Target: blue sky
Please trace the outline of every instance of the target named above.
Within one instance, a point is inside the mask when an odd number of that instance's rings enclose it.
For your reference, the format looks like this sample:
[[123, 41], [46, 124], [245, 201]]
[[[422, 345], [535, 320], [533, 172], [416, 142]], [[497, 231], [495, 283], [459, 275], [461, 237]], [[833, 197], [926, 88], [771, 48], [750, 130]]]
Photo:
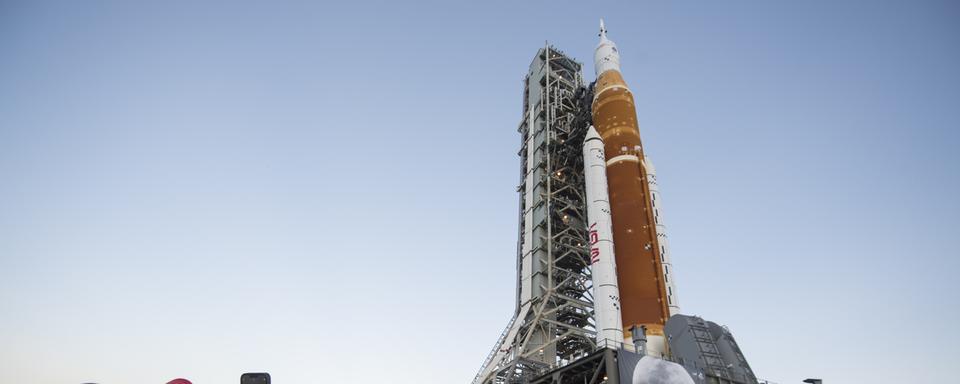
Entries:
[[513, 311], [521, 81], [536, 50], [547, 40], [581, 61], [590, 80], [598, 19], [603, 16], [622, 54], [624, 74], [635, 93], [645, 148], [657, 166], [682, 309], [730, 327], [758, 375], [783, 384], [820, 376], [827, 382], [943, 382], [952, 379], [960, 338], [953, 325], [960, 312], [960, 203], [957, 198], [960, 181], [960, 8], [948, 1], [850, 1], [623, 2], [599, 5], [528, 2], [421, 3], [359, 2], [331, 5], [309, 2], [5, 2], [0, 5], [0, 341], [0, 382], [63, 383], [162, 383], [179, 375], [200, 383], [236, 383], [241, 372], [269, 370], [277, 383], [336, 382], [452, 383], [470, 380]]

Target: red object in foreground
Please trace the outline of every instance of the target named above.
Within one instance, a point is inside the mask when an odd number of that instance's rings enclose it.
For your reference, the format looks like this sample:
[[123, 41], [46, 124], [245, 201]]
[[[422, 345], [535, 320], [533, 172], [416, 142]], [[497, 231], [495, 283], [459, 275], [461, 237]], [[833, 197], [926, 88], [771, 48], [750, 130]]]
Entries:
[[168, 384], [193, 384], [189, 380], [181, 378], [177, 378], [167, 383]]

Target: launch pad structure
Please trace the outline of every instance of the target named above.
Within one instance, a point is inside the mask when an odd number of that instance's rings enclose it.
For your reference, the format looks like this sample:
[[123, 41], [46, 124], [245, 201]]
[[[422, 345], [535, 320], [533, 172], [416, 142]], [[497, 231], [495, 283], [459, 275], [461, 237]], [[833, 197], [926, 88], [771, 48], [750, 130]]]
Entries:
[[[581, 150], [584, 137], [591, 120], [592, 89], [583, 82], [580, 63], [549, 44], [538, 50], [524, 81], [523, 116], [518, 128], [521, 138], [521, 178], [519, 186], [519, 233], [517, 251], [517, 303], [513, 317], [501, 334], [472, 383], [561, 383], [577, 378], [576, 382], [601, 382], [616, 374], [615, 352], [598, 345], [594, 323], [590, 250], [588, 244], [585, 182]], [[567, 367], [547, 375], [553, 369]]]
[[546, 45], [535, 56], [524, 82], [523, 117], [518, 129], [521, 137], [521, 178], [519, 186], [519, 233], [517, 263], [517, 305], [513, 316], [475, 378], [473, 383], [526, 383], [548, 369], [566, 365], [577, 359], [591, 354], [597, 349], [592, 321], [593, 299], [591, 295], [590, 255], [587, 243], [585, 194], [581, 144], [590, 120], [590, 95], [583, 83], [581, 72], [582, 65], [554, 47]]
[[597, 80], [585, 86], [581, 64], [548, 43], [536, 53], [524, 81], [522, 118], [518, 128], [521, 140], [518, 227], [516, 297], [514, 313], [471, 383], [475, 384], [621, 384], [671, 383], [684, 384], [754, 384], [759, 383], [728, 328], [698, 317], [680, 314], [675, 292], [668, 242], [661, 217], [660, 194], [654, 166], [643, 153], [633, 96], [620, 71], [620, 54], [600, 21], [600, 41], [595, 50], [594, 61]]

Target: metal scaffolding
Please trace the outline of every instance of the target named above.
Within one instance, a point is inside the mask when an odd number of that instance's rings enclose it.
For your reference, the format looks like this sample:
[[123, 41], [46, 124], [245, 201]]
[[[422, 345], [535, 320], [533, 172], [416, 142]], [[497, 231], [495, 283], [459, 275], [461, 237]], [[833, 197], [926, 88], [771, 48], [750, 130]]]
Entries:
[[472, 383], [526, 383], [546, 372], [592, 354], [596, 349], [586, 224], [586, 215], [581, 148], [583, 137], [590, 122], [589, 91], [582, 85], [581, 64], [548, 45], [538, 51], [525, 81], [523, 119], [518, 129], [522, 140], [520, 152], [521, 168], [519, 230], [517, 269], [517, 302], [514, 314]]

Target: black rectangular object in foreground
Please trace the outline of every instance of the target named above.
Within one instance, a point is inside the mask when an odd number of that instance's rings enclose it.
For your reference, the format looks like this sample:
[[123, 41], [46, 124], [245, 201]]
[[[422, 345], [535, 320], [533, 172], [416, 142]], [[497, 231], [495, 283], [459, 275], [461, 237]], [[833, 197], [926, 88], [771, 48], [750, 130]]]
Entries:
[[271, 384], [271, 379], [269, 373], [246, 373], [242, 374], [240, 382], [242, 384]]

